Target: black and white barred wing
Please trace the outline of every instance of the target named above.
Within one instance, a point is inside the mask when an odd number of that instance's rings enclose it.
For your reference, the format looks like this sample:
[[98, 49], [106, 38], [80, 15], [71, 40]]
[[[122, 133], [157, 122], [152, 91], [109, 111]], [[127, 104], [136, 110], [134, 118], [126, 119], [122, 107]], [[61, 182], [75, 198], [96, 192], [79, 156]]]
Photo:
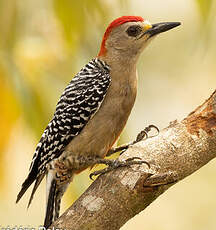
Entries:
[[71, 140], [80, 133], [87, 123], [92, 118], [99, 108], [104, 99], [110, 84], [111, 80], [109, 73], [109, 67], [103, 62], [98, 59], [94, 59], [87, 64], [71, 81], [64, 91], [57, 105], [55, 113], [53, 118], [48, 125], [44, 132], [35, 152], [30, 169], [29, 175], [23, 184], [22, 189], [19, 194], [17, 200], [19, 200], [27, 189], [33, 182], [37, 178], [45, 173], [47, 164], [53, 159], [59, 157]]

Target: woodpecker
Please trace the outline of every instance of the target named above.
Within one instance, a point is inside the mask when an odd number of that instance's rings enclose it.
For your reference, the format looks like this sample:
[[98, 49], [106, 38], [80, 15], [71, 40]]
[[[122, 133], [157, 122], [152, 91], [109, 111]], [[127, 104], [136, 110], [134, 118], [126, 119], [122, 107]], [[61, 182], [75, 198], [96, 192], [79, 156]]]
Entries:
[[98, 56], [85, 65], [66, 87], [59, 100], [53, 117], [47, 126], [35, 150], [27, 178], [24, 182], [15, 202], [18, 202], [32, 183], [35, 182], [30, 198], [28, 206], [29, 206], [37, 189], [45, 175], [47, 183], [46, 214], [44, 224], [46, 228], [59, 216], [61, 198], [72, 180], [74, 175], [82, 171], [87, 168], [99, 163], [108, 165], [109, 169], [135, 164], [146, 163], [146, 162], [133, 158], [126, 162], [116, 160], [104, 159], [105, 156], [113, 152], [112, 147], [122, 131], [127, 121], [135, 101], [137, 90], [137, 80], [136, 63], [142, 51], [153, 38], [160, 33], [167, 31], [181, 24], [178, 22], [170, 22], [151, 24], [146, 20], [139, 16], [123, 16], [116, 19], [109, 25], [104, 34]]

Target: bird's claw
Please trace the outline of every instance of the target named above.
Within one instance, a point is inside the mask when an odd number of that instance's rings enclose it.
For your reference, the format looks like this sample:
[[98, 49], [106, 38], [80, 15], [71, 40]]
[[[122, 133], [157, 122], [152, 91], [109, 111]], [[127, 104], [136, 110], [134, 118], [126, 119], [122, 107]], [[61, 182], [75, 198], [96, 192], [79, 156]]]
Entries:
[[158, 135], [159, 134], [159, 130], [158, 127], [157, 127], [154, 125], [150, 125], [148, 126], [138, 134], [135, 142], [137, 143], [138, 142], [144, 139], [145, 137], [147, 140], [148, 136], [148, 133], [153, 129], [155, 129], [157, 132], [157, 134], [152, 136], [153, 137]]
[[[124, 165], [122, 166], [127, 166], [135, 164], [146, 164], [150, 170], [150, 165], [147, 161], [141, 160], [143, 158], [137, 157], [131, 157], [133, 158], [129, 158], [125, 161], [130, 164]], [[135, 161], [135, 160], [139, 160], [140, 161]]]
[[[93, 180], [93, 176], [101, 175], [111, 171], [120, 167], [124, 167], [133, 165], [137, 164], [141, 165], [139, 164], [146, 164], [150, 169], [150, 164], [146, 161], [141, 160], [141, 158], [139, 157], [133, 157], [129, 158], [124, 161], [117, 160], [113, 160], [108, 163], [105, 164], [108, 164], [108, 167], [101, 170], [98, 170], [94, 172], [89, 175], [90, 179]], [[137, 161], [138, 160], [140, 161]]]
[[141, 160], [141, 158], [139, 157], [133, 157], [126, 159], [126, 163], [127, 162], [134, 160]]

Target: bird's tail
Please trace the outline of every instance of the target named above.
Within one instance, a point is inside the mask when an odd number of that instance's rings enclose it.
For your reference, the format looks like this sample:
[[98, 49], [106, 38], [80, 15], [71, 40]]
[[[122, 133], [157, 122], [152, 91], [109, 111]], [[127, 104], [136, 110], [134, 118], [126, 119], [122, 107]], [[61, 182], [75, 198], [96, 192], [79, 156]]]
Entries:
[[42, 180], [44, 176], [44, 174], [38, 175], [38, 159], [37, 159], [32, 162], [32, 167], [30, 167], [30, 170], [28, 176], [22, 185], [22, 186], [21, 190], [17, 196], [16, 202], [17, 204], [22, 197], [26, 191], [31, 185], [34, 181], [36, 181], [30, 198], [29, 205], [27, 206], [29, 206], [32, 200], [34, 194], [37, 188]]
[[46, 211], [44, 223], [44, 227], [47, 229], [59, 216], [60, 209], [61, 199], [67, 188], [69, 184], [69, 182], [62, 185], [58, 185], [56, 180], [54, 176], [52, 171], [50, 172], [48, 172], [47, 179], [47, 196]]

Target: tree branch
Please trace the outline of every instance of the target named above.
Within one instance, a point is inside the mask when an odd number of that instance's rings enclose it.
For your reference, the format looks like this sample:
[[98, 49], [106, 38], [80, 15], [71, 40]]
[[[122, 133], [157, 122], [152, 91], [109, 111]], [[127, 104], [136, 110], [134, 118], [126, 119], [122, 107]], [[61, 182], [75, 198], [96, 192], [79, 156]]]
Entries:
[[216, 156], [216, 90], [210, 97], [210, 98], [180, 122], [174, 121], [157, 136], [138, 143], [130, 147], [125, 153], [120, 156], [120, 160], [124, 160], [131, 157], [137, 156], [150, 163], [151, 167], [150, 169], [144, 164], [121, 168], [104, 175], [99, 176], [79, 198], [52, 226], [65, 229], [82, 230], [92, 229], [97, 230], [101, 229], [110, 230], [114, 230], [118, 229], [134, 216], [143, 210], [157, 198], [161, 194], [174, 184], [193, 173], [207, 163]]

